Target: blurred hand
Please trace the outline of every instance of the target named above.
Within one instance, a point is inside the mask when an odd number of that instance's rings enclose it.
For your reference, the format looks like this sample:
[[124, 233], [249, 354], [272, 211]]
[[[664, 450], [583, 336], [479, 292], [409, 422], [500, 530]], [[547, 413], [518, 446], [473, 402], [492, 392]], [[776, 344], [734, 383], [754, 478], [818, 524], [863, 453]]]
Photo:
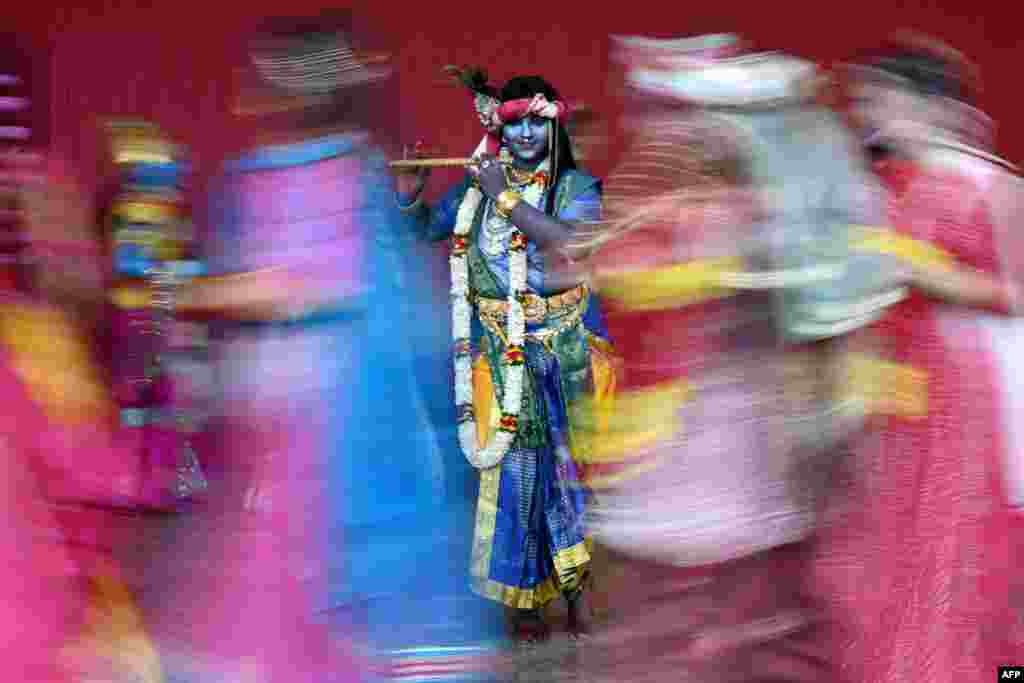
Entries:
[[35, 288], [50, 298], [79, 307], [91, 308], [103, 299], [102, 269], [99, 239], [96, 232], [92, 207], [87, 197], [74, 183], [60, 180], [50, 180], [44, 185], [25, 186], [22, 190], [21, 201], [24, 208], [24, 226], [30, 243], [29, 250], [39, 266], [34, 269]]
[[884, 290], [897, 287], [912, 287], [916, 285], [919, 274], [912, 264], [905, 259], [897, 256], [884, 255], [879, 258], [878, 266], [880, 288]]
[[[432, 170], [428, 167], [411, 169], [407, 168], [398, 168], [396, 174], [396, 189], [400, 196], [408, 202], [414, 201], [423, 190]], [[425, 151], [421, 142], [417, 142], [411, 152], [407, 146], [403, 149], [403, 160], [425, 158]]]

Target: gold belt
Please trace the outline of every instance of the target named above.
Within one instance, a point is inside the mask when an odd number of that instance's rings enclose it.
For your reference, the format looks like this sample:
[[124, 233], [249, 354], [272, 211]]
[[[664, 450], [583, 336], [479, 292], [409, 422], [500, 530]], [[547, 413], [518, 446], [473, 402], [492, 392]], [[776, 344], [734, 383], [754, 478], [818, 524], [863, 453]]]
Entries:
[[[548, 297], [543, 297], [534, 293], [527, 293], [523, 298], [524, 316], [528, 324], [542, 324], [551, 320], [552, 325], [536, 332], [528, 333], [528, 337], [544, 342], [564, 330], [577, 324], [582, 317], [582, 305], [585, 301], [589, 292], [586, 285], [581, 284], [565, 292]], [[505, 341], [505, 326], [507, 319], [508, 301], [504, 299], [493, 299], [474, 296], [473, 300], [482, 324]]]
[[[558, 316], [571, 311], [585, 299], [588, 292], [588, 286], [581, 284], [565, 292], [548, 297], [543, 297], [532, 292], [524, 295], [523, 300], [523, 306], [526, 322], [530, 324], [540, 324], [545, 322], [549, 316]], [[504, 299], [493, 299], [474, 296], [474, 301], [480, 316], [502, 321], [506, 320], [508, 309], [508, 301]]]

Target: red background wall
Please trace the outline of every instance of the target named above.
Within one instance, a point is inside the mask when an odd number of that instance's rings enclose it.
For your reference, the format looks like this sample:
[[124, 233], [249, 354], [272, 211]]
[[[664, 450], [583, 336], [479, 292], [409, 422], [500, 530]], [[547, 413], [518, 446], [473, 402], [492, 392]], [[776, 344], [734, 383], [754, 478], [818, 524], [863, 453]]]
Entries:
[[[357, 30], [368, 30], [397, 55], [401, 100], [395, 106], [403, 142], [424, 139], [454, 156], [470, 152], [481, 134], [465, 93], [444, 83], [440, 70], [447, 63], [484, 65], [497, 81], [518, 73], [542, 73], [570, 99], [600, 106], [606, 84], [607, 34], [638, 33], [665, 37], [720, 31], [740, 32], [764, 48], [783, 48], [827, 63], [879, 43], [886, 33], [898, 28], [916, 28], [947, 40], [978, 61], [987, 85], [983, 105], [1000, 124], [999, 150], [1013, 161], [1024, 160], [1024, 129], [1016, 124], [1019, 57], [1017, 11], [1012, 3], [923, 0], [915, 5], [899, 0], [870, 0], [833, 4], [796, 0], [757, 3], [723, 2], [686, 3], [645, 0], [629, 2], [514, 2], [503, 5], [458, 0], [429, 3], [363, 0], [331, 4], [354, 6]], [[89, 0], [66, 8], [42, 1], [17, 3], [5, 11], [12, 25], [34, 48], [49, 55], [52, 79], [48, 87], [53, 106], [49, 128], [54, 148], [74, 161], [88, 180], [96, 173], [102, 142], [94, 124], [97, 117], [138, 114], [154, 119], [191, 147], [201, 177], [213, 171], [223, 156], [242, 144], [246, 128], [230, 116], [231, 65], [237, 59], [240, 37], [256, 20], [271, 14], [314, 14], [327, 3], [322, 0], [292, 0], [286, 4], [260, 0], [236, 4], [191, 0], [119, 3], [115, 0]], [[601, 174], [605, 164], [596, 163], [593, 170]]]

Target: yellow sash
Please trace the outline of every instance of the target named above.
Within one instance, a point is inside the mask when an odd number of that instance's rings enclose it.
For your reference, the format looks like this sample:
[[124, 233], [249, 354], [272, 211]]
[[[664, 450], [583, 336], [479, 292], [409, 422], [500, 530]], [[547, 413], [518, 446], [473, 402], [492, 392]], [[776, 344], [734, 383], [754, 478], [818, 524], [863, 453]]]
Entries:
[[[710, 260], [697, 260], [677, 265], [640, 271], [597, 275], [595, 284], [604, 298], [616, 301], [628, 309], [640, 311], [673, 308], [729, 296], [732, 290], [722, 284], [723, 273], [742, 271], [742, 260], [738, 258], [722, 258]], [[860, 226], [851, 226], [851, 245], [854, 250], [886, 254], [902, 258], [916, 266], [949, 270], [955, 268], [956, 258], [935, 245], [908, 237], [889, 229]]]
[[852, 353], [845, 358], [845, 377], [847, 396], [862, 401], [868, 413], [920, 419], [928, 414], [928, 372], [905, 364], [886, 361], [866, 354]]
[[64, 649], [63, 655], [71, 667], [76, 669], [98, 660], [112, 665], [118, 671], [141, 683], [162, 683], [165, 679], [160, 658], [148, 633], [133, 595], [125, 585], [110, 572], [100, 574], [89, 578], [89, 598], [87, 606], [85, 627], [81, 637]]
[[638, 311], [674, 308], [729, 296], [734, 291], [721, 284], [721, 274], [741, 270], [741, 260], [737, 258], [724, 258], [712, 260], [699, 260], [673, 266], [630, 272], [600, 275], [595, 280], [602, 297], [616, 301], [628, 309]]
[[957, 266], [955, 257], [942, 249], [930, 243], [903, 235], [890, 229], [854, 226], [850, 229], [852, 233], [852, 245], [855, 250], [895, 256], [901, 258], [918, 267], [929, 267], [944, 270], [952, 270]]
[[[862, 400], [869, 411], [875, 414], [915, 418], [925, 417], [928, 412], [928, 371], [908, 365], [887, 361], [864, 354], [852, 354], [847, 358], [846, 375], [849, 391]], [[934, 244], [904, 235], [890, 229], [860, 226], [853, 226], [852, 246], [856, 250], [899, 257], [917, 268], [951, 271], [957, 267], [956, 257]]]
[[54, 310], [24, 306], [5, 306], [0, 309], [0, 343], [7, 348], [16, 373], [26, 386], [32, 398], [39, 403], [50, 418], [66, 424], [74, 424], [102, 419], [115, 411], [108, 388], [93, 361], [90, 350], [70, 321], [64, 314]]
[[598, 400], [583, 400], [572, 409], [573, 436], [578, 461], [588, 464], [602, 464], [619, 463], [641, 456], [646, 449], [675, 436], [679, 428], [678, 410], [691, 396], [691, 389], [687, 381], [677, 380], [638, 390], [620, 393], [616, 396], [614, 414], [608, 414]]

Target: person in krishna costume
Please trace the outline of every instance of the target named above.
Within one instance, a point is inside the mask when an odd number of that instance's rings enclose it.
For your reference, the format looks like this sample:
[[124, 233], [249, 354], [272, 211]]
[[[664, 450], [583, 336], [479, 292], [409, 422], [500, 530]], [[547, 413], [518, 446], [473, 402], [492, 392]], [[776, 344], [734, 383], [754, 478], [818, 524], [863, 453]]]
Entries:
[[465, 178], [429, 208], [421, 196], [429, 171], [400, 175], [397, 200], [415, 233], [428, 240], [450, 240], [455, 392], [460, 446], [471, 464], [481, 472], [471, 565], [472, 587], [479, 595], [511, 607], [517, 634], [533, 640], [547, 634], [542, 609], [561, 594], [568, 602], [568, 630], [577, 635], [589, 631], [592, 616], [587, 593], [591, 547], [582, 522], [589, 497], [581, 478], [584, 442], [575, 417], [594, 400], [607, 410], [614, 390], [613, 358], [598, 300], [569, 264], [568, 241], [581, 226], [601, 220], [601, 182], [577, 167], [564, 125], [568, 109], [553, 86], [538, 76], [513, 77], [499, 90], [488, 84], [486, 74], [477, 69], [449, 71], [470, 89], [485, 133]]

